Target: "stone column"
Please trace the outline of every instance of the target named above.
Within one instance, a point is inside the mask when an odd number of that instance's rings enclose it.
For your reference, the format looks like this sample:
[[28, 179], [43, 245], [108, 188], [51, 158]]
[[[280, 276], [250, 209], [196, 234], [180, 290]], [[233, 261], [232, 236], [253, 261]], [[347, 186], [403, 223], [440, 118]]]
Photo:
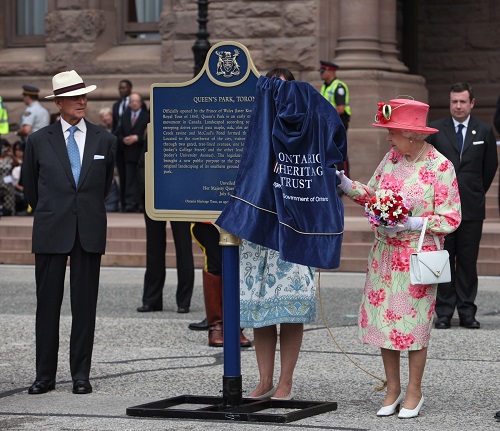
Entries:
[[380, 2], [380, 40], [383, 59], [389, 64], [389, 70], [401, 72], [408, 72], [408, 67], [401, 62], [398, 57], [396, 34], [397, 11], [396, 0], [384, 0]]
[[424, 79], [420, 76], [407, 74], [407, 68], [397, 59], [396, 40], [396, 0], [340, 0], [336, 18], [340, 24], [334, 60], [340, 66], [337, 76], [349, 86], [352, 115], [347, 135], [351, 177], [364, 182], [368, 180], [383, 157], [390, 147], [386, 141], [387, 133], [385, 129], [371, 127], [377, 107], [377, 102], [390, 100], [398, 95], [412, 95], [416, 100], [427, 101], [427, 92]]
[[161, 37], [161, 68], [163, 72], [170, 73], [174, 71], [174, 66], [175, 62], [174, 55], [175, 52], [174, 45], [176, 38], [177, 20], [177, 16], [173, 9], [172, 0], [163, 0], [163, 4], [161, 16], [160, 18], [159, 29]]
[[339, 15], [339, 25], [340, 29], [338, 39], [338, 45], [336, 49], [336, 53], [335, 62], [339, 64], [342, 69], [365, 69], [388, 70], [389, 66], [382, 56], [382, 50], [379, 36], [380, 8], [380, 4], [385, 2], [385, 0], [340, 0]]

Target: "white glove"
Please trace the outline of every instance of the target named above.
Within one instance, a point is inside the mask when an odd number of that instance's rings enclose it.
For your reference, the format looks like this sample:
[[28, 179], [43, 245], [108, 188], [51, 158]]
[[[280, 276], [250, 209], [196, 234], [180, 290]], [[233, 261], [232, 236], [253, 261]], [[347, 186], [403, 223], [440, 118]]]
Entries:
[[418, 231], [422, 230], [423, 222], [423, 217], [408, 217], [408, 220], [401, 225], [399, 224], [395, 226], [384, 226], [382, 227], [384, 231], [387, 235], [395, 234], [399, 232], [407, 230]]
[[352, 187], [352, 181], [348, 177], [344, 175], [344, 170], [338, 171], [337, 169], [335, 173], [340, 180], [341, 181], [339, 185], [338, 186], [343, 192], [347, 194], [350, 190]]

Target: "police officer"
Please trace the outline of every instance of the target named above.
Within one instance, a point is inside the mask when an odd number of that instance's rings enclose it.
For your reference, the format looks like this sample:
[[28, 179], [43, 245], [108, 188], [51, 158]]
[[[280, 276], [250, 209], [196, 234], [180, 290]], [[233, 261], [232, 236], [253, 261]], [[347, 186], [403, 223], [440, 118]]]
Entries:
[[336, 109], [343, 123], [346, 130], [347, 131], [351, 113], [351, 109], [349, 103], [349, 91], [347, 85], [343, 82], [336, 78], [336, 71], [340, 67], [334, 63], [325, 61], [320, 61], [320, 75], [324, 82], [320, 92]]
[[[330, 62], [320, 60], [320, 75], [324, 82], [320, 91], [321, 95], [327, 99], [337, 111], [342, 121], [346, 131], [347, 131], [351, 114], [351, 109], [349, 103], [349, 91], [347, 85], [343, 82], [336, 78], [336, 70], [340, 69], [337, 64]], [[342, 167], [338, 167], [338, 169], [343, 169], [346, 175], [349, 171], [349, 162], [347, 156]], [[339, 194], [342, 195], [342, 191], [338, 189]]]
[[32, 133], [50, 124], [50, 115], [48, 110], [42, 106], [38, 100], [40, 90], [34, 86], [22, 85], [23, 93], [23, 101], [27, 106], [21, 117], [21, 126], [17, 133], [18, 136], [20, 136], [22, 141], [26, 143], [27, 136]]

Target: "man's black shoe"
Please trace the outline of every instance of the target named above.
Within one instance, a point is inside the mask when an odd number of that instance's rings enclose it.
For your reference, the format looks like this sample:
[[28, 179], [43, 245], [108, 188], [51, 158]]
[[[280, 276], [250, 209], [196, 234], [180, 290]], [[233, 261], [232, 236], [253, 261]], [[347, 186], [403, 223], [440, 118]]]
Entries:
[[437, 319], [435, 323], [435, 328], [438, 329], [449, 329], [451, 326], [451, 319], [447, 317], [441, 317]]
[[178, 307], [177, 312], [178, 313], [182, 314], [189, 313], [189, 307]]
[[480, 324], [477, 320], [473, 319], [468, 320], [460, 321], [460, 326], [469, 329], [480, 329]]
[[149, 305], [144, 305], [142, 306], [137, 308], [137, 311], [140, 312], [147, 312], [162, 311], [162, 307], [155, 306]]
[[73, 393], [76, 394], [85, 394], [92, 393], [92, 387], [89, 381], [87, 380], [75, 380], [73, 384]]
[[28, 390], [29, 395], [30, 394], [43, 394], [55, 389], [55, 380], [34, 380], [36, 381], [32, 384]]
[[188, 328], [191, 330], [196, 330], [200, 331], [204, 330], [208, 330], [208, 327], [207, 320], [205, 317], [205, 319], [198, 323], [192, 323], [188, 325]]

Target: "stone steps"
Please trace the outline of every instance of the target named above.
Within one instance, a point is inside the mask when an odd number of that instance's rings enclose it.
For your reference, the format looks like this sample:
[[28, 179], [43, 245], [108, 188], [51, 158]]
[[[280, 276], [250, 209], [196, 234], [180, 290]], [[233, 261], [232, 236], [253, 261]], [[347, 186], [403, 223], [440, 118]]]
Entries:
[[[108, 223], [106, 253], [102, 259], [102, 266], [120, 266], [145, 267], [146, 261], [146, 250], [144, 218], [142, 214], [130, 214], [108, 213]], [[32, 217], [1, 217], [0, 222], [0, 264], [34, 264], [34, 256], [31, 252], [31, 241]], [[175, 267], [176, 257], [172, 234], [168, 226], [167, 233], [167, 246], [166, 263], [168, 267]], [[193, 242], [193, 252], [196, 268], [202, 268], [204, 263], [203, 255], [198, 245]]]
[[[145, 267], [146, 256], [145, 231], [144, 219], [142, 214], [132, 214], [110, 213], [108, 217], [108, 239], [106, 253], [103, 257], [102, 266], [116, 266]], [[0, 263], [7, 264], [34, 264], [34, 257], [31, 253], [31, 237], [32, 217], [1, 217], [0, 222]], [[373, 233], [370, 229], [365, 216], [345, 216], [345, 231], [341, 259], [341, 267], [334, 271], [351, 272], [365, 272], [368, 253], [373, 241]], [[478, 272], [482, 275], [500, 275], [500, 222], [496, 218], [485, 221], [478, 264]], [[166, 259], [167, 267], [175, 267], [175, 250], [171, 230], [167, 228], [167, 252]], [[196, 268], [203, 268], [203, 255], [198, 245], [193, 242], [193, 252]], [[346, 212], [351, 211], [351, 208], [362, 209], [351, 202], [346, 202]]]

